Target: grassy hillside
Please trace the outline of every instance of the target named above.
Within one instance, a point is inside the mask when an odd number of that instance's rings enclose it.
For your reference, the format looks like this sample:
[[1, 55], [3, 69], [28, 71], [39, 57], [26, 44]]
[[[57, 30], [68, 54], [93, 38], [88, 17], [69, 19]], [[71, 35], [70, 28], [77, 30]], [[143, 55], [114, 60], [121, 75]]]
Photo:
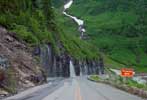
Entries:
[[62, 33], [59, 35], [61, 38], [61, 40], [66, 51], [75, 58], [80, 60], [91, 59], [97, 59], [99, 57], [99, 53], [98, 48], [93, 45], [93, 44], [88, 42], [88, 41], [81, 40], [79, 36], [80, 34], [77, 29], [78, 29], [78, 27], [76, 23], [72, 20], [64, 15], [62, 13], [61, 9], [55, 9], [55, 13], [56, 17], [55, 16], [56, 22], [57, 23], [59, 24], [57, 25]]
[[146, 7], [147, 1], [145, 0], [75, 0], [73, 5], [72, 6], [69, 10], [70, 13], [80, 18], [85, 20], [87, 32], [91, 38], [90, 42], [94, 44], [112, 60], [118, 63], [125, 65], [126, 67], [130, 67], [134, 66], [136, 70], [145, 71], [147, 68], [147, 47], [146, 43], [147, 39], [147, 12]]

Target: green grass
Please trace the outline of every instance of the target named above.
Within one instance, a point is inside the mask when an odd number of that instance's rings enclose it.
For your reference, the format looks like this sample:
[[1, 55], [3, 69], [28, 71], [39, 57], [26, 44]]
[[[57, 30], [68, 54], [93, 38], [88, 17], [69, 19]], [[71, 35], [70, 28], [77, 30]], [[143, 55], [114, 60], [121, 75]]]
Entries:
[[[104, 81], [108, 81], [115, 82], [115, 84], [118, 83], [116, 84], [127, 85], [129, 87], [135, 87], [140, 89], [147, 90], [147, 84], [140, 84], [130, 78], [125, 78], [118, 76], [115, 75], [115, 78], [114, 76], [112, 80], [110, 76], [109, 80], [107, 79], [101, 79], [102, 83]], [[99, 81], [100, 79], [98, 75], [91, 75], [89, 78], [94, 81]], [[112, 72], [112, 74], [113, 74], [113, 73]]]
[[130, 87], [135, 87], [140, 89], [147, 90], [147, 84], [141, 84], [135, 81], [130, 78], [124, 78], [119, 76], [118, 81], [122, 84], [124, 84]]
[[118, 69], [125, 68], [127, 66], [125, 65], [120, 63], [113, 60], [109, 57], [105, 55], [104, 57], [103, 55], [104, 59], [105, 65], [107, 68], [111, 68]]
[[109, 76], [110, 74], [109, 80], [105, 80], [111, 82], [113, 82], [115, 84], [121, 85], [119, 84], [123, 85], [121, 86], [125, 85], [129, 87], [135, 87], [140, 89], [147, 90], [147, 84], [141, 84], [135, 81], [131, 78], [122, 77], [117, 75], [110, 71]]
[[91, 74], [90, 79], [95, 81], [99, 81], [99, 79], [100, 79], [98, 75], [92, 75]]
[[140, 84], [135, 81], [128, 79], [130, 80], [127, 80], [126, 84], [131, 87], [138, 87], [136, 88], [147, 90], [147, 85], [143, 84]]
[[95, 35], [97, 36], [92, 37], [96, 40], [91, 42], [94, 42], [92, 43], [98, 46], [100, 48], [101, 48], [105, 55], [106, 55], [105, 60], [105, 65], [110, 67], [118, 69], [119, 67], [119, 69], [125, 67], [131, 67], [135, 69], [135, 71], [140, 72], [147, 72], [147, 66], [146, 68], [147, 62], [146, 63], [147, 59], [147, 54], [145, 54], [141, 46], [139, 51], [138, 49], [137, 49], [139, 53], [140, 57], [140, 61], [139, 65], [136, 61], [136, 55], [132, 49], [130, 49], [134, 47], [132, 46], [136, 46], [135, 40], [136, 41], [141, 41], [138, 39], [136, 40], [135, 38], [132, 40], [129, 39], [131, 38], [127, 38], [119, 36], [115, 36], [101, 35]]

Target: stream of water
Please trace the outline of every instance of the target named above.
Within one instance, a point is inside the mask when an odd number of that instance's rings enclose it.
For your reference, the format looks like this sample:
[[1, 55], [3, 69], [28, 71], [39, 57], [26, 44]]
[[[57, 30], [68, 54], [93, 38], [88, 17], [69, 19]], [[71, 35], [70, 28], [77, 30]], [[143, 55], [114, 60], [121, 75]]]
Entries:
[[75, 77], [76, 76], [74, 66], [72, 61], [70, 61], [70, 77]]
[[[68, 13], [67, 12], [67, 11], [72, 5], [74, 1], [75, 0], [69, 0], [64, 6], [63, 14], [71, 19], [76, 23], [77, 23], [78, 27], [78, 31], [80, 32], [80, 38], [83, 39], [85, 38], [85, 34], [83, 34], [87, 31], [86, 30], [84, 27], [84, 20], [80, 19], [75, 16], [71, 15]], [[91, 69], [90, 68], [92, 69], [93, 68], [91, 67], [88, 69], [88, 66], [84, 65], [85, 66], [80, 67], [79, 71], [80, 69], [80, 73], [78, 74], [83, 75], [87, 74], [85, 75], [87, 75], [89, 71], [87, 71]], [[75, 71], [74, 65], [73, 64], [71, 60], [70, 62], [70, 77], [75, 77], [76, 76]], [[92, 72], [94, 70], [90, 71]]]
[[71, 18], [72, 19], [78, 24], [79, 28], [80, 29], [78, 29], [81, 34], [80, 36], [81, 40], [82, 38], [84, 35], [84, 34], [86, 31], [84, 27], [84, 21], [80, 19], [78, 19], [78, 18], [67, 13], [66, 10], [70, 8], [73, 3], [73, 0], [71, 0], [64, 5], [64, 9], [63, 14], [66, 16]]

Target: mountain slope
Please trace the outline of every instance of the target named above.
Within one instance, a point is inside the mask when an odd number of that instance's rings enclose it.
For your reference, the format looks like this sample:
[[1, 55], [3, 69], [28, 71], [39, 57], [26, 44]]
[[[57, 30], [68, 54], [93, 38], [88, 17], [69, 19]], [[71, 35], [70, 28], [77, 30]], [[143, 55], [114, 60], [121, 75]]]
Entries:
[[[36, 1], [32, 0], [1, 0], [0, 3], [0, 35], [2, 39], [0, 41], [1, 46], [0, 47], [0, 89], [4, 90], [10, 93], [16, 93], [16, 92], [26, 88], [40, 84], [42, 84], [46, 79], [46, 73], [44, 69], [40, 63], [40, 59], [39, 56], [35, 56], [33, 48], [43, 44], [49, 43], [53, 44], [53, 48], [56, 54], [58, 50], [58, 46], [56, 45], [58, 41], [56, 41], [58, 37], [53, 34], [54, 31], [55, 33], [56, 27], [54, 22], [54, 15], [51, 7], [51, 3], [50, 0], [41, 0]], [[6, 61], [3, 59], [7, 59]], [[3, 67], [5, 66], [6, 68]]]
[[110, 58], [115, 61], [125, 65], [126, 67], [137, 66], [135, 69], [142, 72], [147, 70], [146, 69], [147, 63], [146, 64], [147, 58], [147, 47], [146, 43], [147, 37], [147, 29], [146, 31], [147, 25], [147, 15], [146, 4], [147, 4], [146, 0], [90, 0], [75, 0], [72, 6], [69, 10], [69, 12], [73, 15], [77, 16], [82, 19], [85, 20], [85, 26], [87, 30], [87, 34], [92, 37], [90, 41], [94, 44], [103, 52]]
[[[9, 92], [14, 93], [18, 90], [22, 88], [33, 86], [45, 82], [47, 75], [56, 76], [60, 75], [65, 77], [69, 77], [69, 56], [73, 60], [77, 69], [80, 69], [80, 63], [86, 64], [89, 66], [94, 66], [94, 63], [97, 63], [99, 56], [99, 52], [97, 48], [93, 45], [87, 41], [82, 41], [84, 40], [79, 39], [79, 33], [77, 30], [77, 26], [68, 18], [63, 15], [61, 10], [58, 10], [52, 6], [51, 0], [0, 0], [0, 34], [3, 38], [0, 42], [0, 56], [0, 60], [4, 57], [9, 60], [7, 62], [12, 62], [10, 65], [10, 69], [8, 68], [4, 69], [0, 66], [0, 82], [1, 88]], [[4, 77], [2, 76], [7, 76], [13, 72], [12, 78]], [[58, 7], [62, 5], [63, 1], [61, 1], [62, 3], [58, 3]], [[11, 85], [8, 85], [8, 80]], [[19, 74], [20, 78], [17, 78]], [[71, 25], [71, 28], [68, 26]], [[0, 65], [2, 62], [0, 61]], [[11, 72], [6, 72], [9, 71]]]

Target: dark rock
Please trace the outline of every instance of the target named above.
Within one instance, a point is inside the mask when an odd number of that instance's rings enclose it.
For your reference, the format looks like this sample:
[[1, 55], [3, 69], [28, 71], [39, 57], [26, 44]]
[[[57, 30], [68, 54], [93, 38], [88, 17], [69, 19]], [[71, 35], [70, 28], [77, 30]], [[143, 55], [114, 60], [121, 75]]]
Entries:
[[6, 70], [9, 66], [9, 62], [7, 58], [1, 55], [0, 56], [0, 69]]
[[33, 53], [35, 56], [40, 55], [41, 51], [39, 46], [37, 46], [37, 48], [36, 46], [33, 52]]
[[5, 74], [3, 70], [0, 70], [0, 87], [1, 85], [1, 84], [5, 78]]

